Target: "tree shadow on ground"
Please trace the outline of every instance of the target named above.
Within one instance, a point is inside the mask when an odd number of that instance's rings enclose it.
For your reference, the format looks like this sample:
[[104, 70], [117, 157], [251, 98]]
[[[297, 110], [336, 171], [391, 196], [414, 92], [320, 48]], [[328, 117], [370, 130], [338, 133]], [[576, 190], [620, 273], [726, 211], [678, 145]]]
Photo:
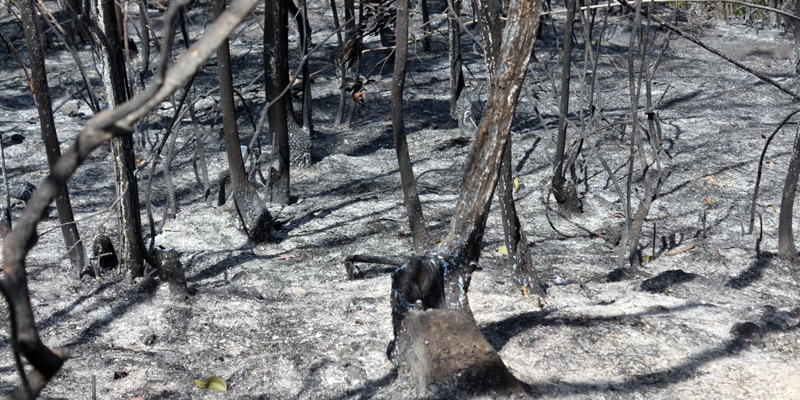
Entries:
[[[79, 306], [88, 300], [94, 299], [106, 290], [118, 283], [113, 281], [111, 282], [106, 282], [97, 287], [95, 290], [88, 294], [79, 296], [66, 307], [56, 312], [50, 316], [44, 319], [36, 325], [37, 331], [41, 332], [46, 328], [55, 324], [58, 322]], [[9, 339], [0, 340], [0, 348], [2, 348], [9, 345]]]
[[155, 294], [154, 290], [144, 292], [140, 292], [134, 289], [126, 296], [126, 300], [112, 309], [106, 316], [97, 319], [84, 329], [81, 332], [76, 339], [66, 344], [65, 347], [72, 348], [89, 343], [96, 337], [99, 330], [106, 327], [126, 313], [138, 304], [149, 298], [152, 298]]
[[[252, 253], [245, 248], [241, 248], [233, 251], [226, 251], [220, 253], [230, 253], [231, 255], [223, 258], [209, 267], [186, 278], [186, 283], [196, 283], [202, 280], [210, 278], [224, 273], [233, 267], [254, 260], [264, 260], [272, 258], [279, 254], [274, 254], [262, 256]], [[197, 284], [196, 284], [189, 288], [191, 293], [193, 289], [196, 289]], [[198, 263], [198, 260], [186, 261], [187, 265], [189, 262]], [[241, 251], [241, 253], [234, 255], [231, 254]], [[211, 254], [219, 253], [218, 251]]]
[[[598, 382], [571, 382], [560, 380], [553, 382], [534, 382], [525, 384], [532, 395], [564, 396], [571, 394], [587, 394], [611, 391], [615, 393], [633, 393], [649, 388], [657, 388], [691, 379], [702, 366], [712, 361], [735, 355], [760, 341], [764, 337], [772, 333], [794, 331], [800, 329], [800, 324], [789, 325], [786, 318], [774, 308], [766, 307], [762, 316], [757, 322], [741, 322], [733, 325], [731, 329], [732, 338], [706, 350], [690, 356], [684, 361], [673, 366], [650, 373], [633, 375], [616, 381]], [[483, 333], [494, 347], [499, 350], [515, 335], [534, 326], [582, 326], [587, 327], [602, 323], [619, 322], [648, 315], [654, 315], [690, 309], [708, 305], [698, 304], [690, 304], [679, 307], [671, 308], [661, 307], [635, 314], [608, 317], [568, 318], [550, 316], [554, 311], [533, 312], [527, 313], [487, 325], [482, 329]], [[391, 384], [397, 376], [397, 369], [393, 370], [381, 378], [368, 381], [364, 385], [326, 400], [371, 399], [378, 390]], [[466, 399], [481, 395], [481, 393], [437, 392], [424, 399], [461, 398]], [[800, 313], [800, 309], [795, 309], [792, 314], [795, 318]]]
[[725, 286], [735, 289], [742, 289], [747, 287], [761, 278], [763, 274], [763, 270], [767, 268], [771, 263], [775, 256], [773, 253], [761, 253], [754, 259], [752, 264], [738, 275], [727, 282]]
[[[716, 346], [688, 357], [682, 363], [651, 373], [634, 375], [621, 380], [595, 383], [558, 381], [554, 383], [529, 383], [533, 394], [584, 394], [612, 390], [616, 393], [623, 392], [633, 393], [648, 387], [659, 387], [691, 379], [697, 373], [699, 368], [712, 361], [734, 355], [758, 342], [771, 333], [794, 331], [800, 329], [800, 324], [789, 325], [784, 317], [772, 307], [765, 307], [763, 315], [757, 322], [742, 322], [734, 324], [731, 329], [732, 338]], [[482, 329], [483, 333], [496, 349], [500, 349], [513, 337], [519, 333], [535, 326], [591, 326], [596, 324], [635, 319], [647, 315], [656, 315], [708, 305], [700, 304], [689, 304], [684, 306], [674, 308], [660, 307], [636, 314], [608, 317], [558, 318], [549, 316], [550, 312], [535, 312], [527, 313], [490, 324]], [[800, 309], [795, 309], [792, 314], [800, 314]]]
[[641, 289], [647, 292], [655, 294], [660, 293], [664, 293], [669, 287], [694, 280], [698, 275], [692, 273], [688, 273], [679, 269], [674, 270], [668, 270], [654, 277], [645, 280], [640, 284]]
[[700, 303], [690, 303], [676, 307], [669, 307], [657, 306], [641, 312], [633, 314], [599, 317], [582, 317], [572, 318], [564, 316], [550, 317], [557, 310], [549, 310], [525, 313], [507, 318], [503, 320], [487, 324], [481, 328], [482, 333], [498, 353], [507, 343], [510, 339], [522, 332], [537, 326], [566, 326], [589, 327], [597, 325], [622, 322], [628, 325], [639, 325], [641, 317], [666, 314], [688, 310], [701, 307], [714, 307], [713, 305]]

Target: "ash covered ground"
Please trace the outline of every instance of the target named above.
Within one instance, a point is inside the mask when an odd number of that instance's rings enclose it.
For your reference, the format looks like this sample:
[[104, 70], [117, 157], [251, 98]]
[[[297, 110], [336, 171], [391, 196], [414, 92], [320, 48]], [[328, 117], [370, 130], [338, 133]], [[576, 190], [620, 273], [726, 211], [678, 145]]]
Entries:
[[[642, 275], [611, 283], [604, 278], [616, 268], [616, 247], [606, 239], [622, 225], [622, 203], [597, 155], [601, 154], [623, 183], [628, 153], [630, 106], [626, 57], [630, 30], [628, 15], [610, 16], [597, 72], [596, 103], [613, 126], [587, 132], [577, 171], [584, 212], [566, 218], [547, 209], [545, 188], [551, 177], [557, 117], [555, 112], [564, 17], [558, 14], [544, 26], [513, 127], [514, 173], [521, 183], [516, 205], [532, 248], [534, 264], [549, 287], [546, 299], [526, 298], [515, 284], [505, 259], [496, 249], [504, 243], [498, 209], [494, 208], [487, 224], [484, 251], [468, 296], [479, 327], [515, 375], [543, 399], [800, 399], [799, 267], [777, 259], [777, 212], [797, 124], [789, 124], [774, 140], [767, 155], [757, 210], [763, 219], [762, 254], [756, 255], [759, 220], [753, 234], [748, 233], [749, 202], [765, 137], [797, 106], [797, 101], [683, 39], [671, 38], [653, 81], [653, 100], [662, 124], [662, 186], [645, 222], [641, 241]], [[188, 116], [179, 132], [172, 168], [179, 206], [176, 219], [165, 221], [155, 243], [178, 250], [191, 294], [186, 300], [171, 296], [166, 287], [142, 293], [112, 271], [79, 280], [67, 277], [69, 267], [54, 208], [40, 227], [40, 241], [28, 257], [29, 287], [40, 333], [47, 346], [68, 346], [74, 355], [40, 396], [45, 399], [90, 398], [93, 375], [99, 399], [218, 399], [406, 399], [414, 396], [384, 355], [392, 335], [389, 302], [391, 268], [361, 264], [355, 281], [347, 281], [343, 260], [351, 253], [406, 257], [413, 251], [389, 120], [391, 62], [386, 51], [370, 50], [363, 59], [362, 74], [373, 80], [351, 128], [334, 125], [340, 83], [331, 60], [336, 58], [336, 41], [328, 41], [312, 57], [315, 126], [312, 168], [292, 171], [292, 206], [269, 206], [276, 216], [308, 215], [285, 226], [271, 243], [254, 245], [237, 229], [230, 208], [206, 206], [191, 166], [195, 147]], [[444, 236], [457, 196], [461, 169], [471, 141], [449, 117], [446, 31], [434, 31], [430, 54], [417, 41], [410, 51], [405, 97], [406, 127], [427, 223], [434, 237]], [[47, 172], [35, 106], [19, 64], [5, 47], [0, 60], [0, 126], [12, 192], [27, 182], [38, 185]], [[796, 87], [791, 36], [779, 29], [756, 29], [736, 21], [729, 24], [681, 13], [683, 26], [690, 26], [701, 39], [790, 87]], [[115, 201], [111, 152], [102, 147], [68, 184], [84, 240], [116, 231], [116, 218], [108, 210]], [[47, 53], [47, 66], [62, 147], [70, 144], [92, 113], [77, 93], [80, 80], [70, 54], [62, 48]], [[251, 17], [231, 37], [235, 82], [255, 114], [264, 106], [263, 78], [249, 85], [262, 69], [261, 28]], [[204, 95], [216, 86], [213, 58], [199, 75], [193, 92], [209, 159], [210, 177], [227, 168], [215, 93]], [[165, 103], [136, 132], [137, 154], [147, 159], [176, 109]], [[479, 49], [464, 35], [465, 71], [479, 109], [485, 72]], [[333, 31], [328, 2], [309, 2], [314, 43], [322, 43]], [[18, 383], [5, 324], [1, 328], [0, 388], [6, 392]], [[573, 72], [573, 121], [579, 125], [580, 76], [584, 65], [582, 39], [579, 35]], [[189, 12], [189, 31], [196, 40], [210, 22], [205, 3]], [[153, 178], [156, 223], [161, 224], [166, 190], [162, 171]], [[219, 375], [230, 385], [227, 394], [199, 389], [192, 380]], [[0, 25], [26, 59], [21, 32], [10, 15]], [[243, 145], [254, 133], [242, 103], [238, 104]], [[80, 50], [97, 90], [101, 87], [89, 50]], [[667, 33], [654, 28], [655, 45], [647, 55], [652, 63]], [[369, 38], [366, 49], [379, 48], [378, 38]], [[636, 197], [644, 196], [641, 181], [636, 180]], [[434, 23], [435, 30], [447, 26], [444, 17]], [[139, 175], [142, 188], [148, 176], [143, 169]], [[420, 36], [418, 14], [411, 20]], [[150, 9], [154, 22], [163, 15]], [[25, 203], [13, 208], [15, 218]]]

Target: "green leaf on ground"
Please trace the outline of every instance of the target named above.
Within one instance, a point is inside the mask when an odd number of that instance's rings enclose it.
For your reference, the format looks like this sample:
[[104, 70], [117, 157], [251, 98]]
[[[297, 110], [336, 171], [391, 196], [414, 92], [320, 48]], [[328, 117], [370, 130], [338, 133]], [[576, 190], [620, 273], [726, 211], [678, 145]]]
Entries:
[[212, 376], [204, 380], [194, 380], [194, 382], [197, 386], [201, 388], [206, 389], [206, 388], [220, 391], [227, 391], [227, 385], [225, 381], [220, 377], [216, 376]]

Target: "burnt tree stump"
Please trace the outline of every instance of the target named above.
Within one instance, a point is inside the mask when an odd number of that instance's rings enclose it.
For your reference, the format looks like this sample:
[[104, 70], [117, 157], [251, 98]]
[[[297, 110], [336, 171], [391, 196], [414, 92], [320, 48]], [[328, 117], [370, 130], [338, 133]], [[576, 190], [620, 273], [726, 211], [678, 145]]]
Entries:
[[418, 310], [410, 311], [403, 322], [403, 328], [397, 339], [397, 348], [402, 350], [397, 353], [400, 376], [406, 377], [416, 390], [422, 393], [426, 392], [455, 394], [460, 392], [473, 394], [480, 393], [504, 395], [528, 395], [522, 383], [511, 374], [496, 351], [481, 333], [471, 315], [459, 310], [447, 309], [433, 309], [424, 311]]

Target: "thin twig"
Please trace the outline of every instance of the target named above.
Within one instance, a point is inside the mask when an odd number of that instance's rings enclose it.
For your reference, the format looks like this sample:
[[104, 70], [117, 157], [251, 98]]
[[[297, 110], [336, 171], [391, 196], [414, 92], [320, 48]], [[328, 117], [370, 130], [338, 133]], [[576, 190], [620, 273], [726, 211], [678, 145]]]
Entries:
[[800, 113], [800, 109], [794, 111], [784, 118], [773, 131], [771, 135], [767, 139], [761, 153], [758, 166], [757, 175], [751, 202], [749, 226], [749, 234], [752, 234], [756, 210], [756, 203], [759, 191], [761, 179], [764, 159], [768, 148], [771, 142], [777, 134], [783, 127], [795, 114]]

